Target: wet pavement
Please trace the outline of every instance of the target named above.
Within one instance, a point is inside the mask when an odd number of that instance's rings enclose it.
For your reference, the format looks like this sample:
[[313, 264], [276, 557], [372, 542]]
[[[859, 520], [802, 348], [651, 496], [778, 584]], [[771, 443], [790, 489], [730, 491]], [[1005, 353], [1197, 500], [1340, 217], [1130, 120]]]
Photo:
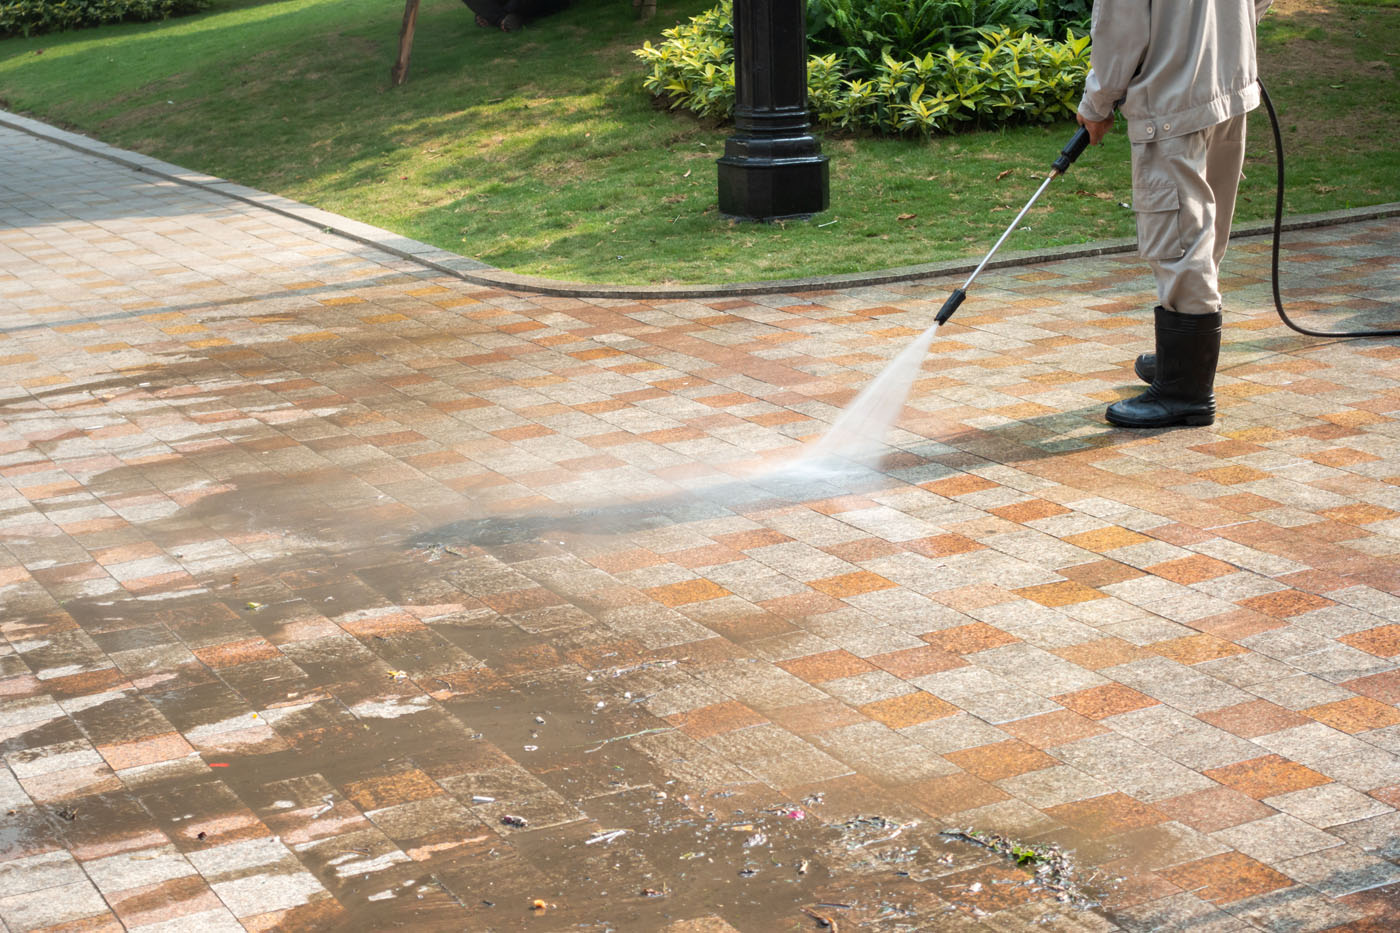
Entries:
[[[0, 134], [0, 916], [4, 931], [440, 930], [501, 931], [1065, 930], [1382, 931], [1400, 923], [1400, 343], [1307, 339], [1281, 327], [1268, 302], [1268, 242], [1241, 240], [1228, 258], [1226, 332], [1215, 426], [1156, 433], [1115, 430], [1101, 409], [1132, 390], [1131, 361], [1147, 342], [1151, 284], [1132, 256], [1069, 261], [989, 273], [939, 337], [880, 463], [817, 473], [762, 472], [814, 437], [929, 320], [956, 281], [708, 300], [558, 299], [475, 286], [274, 213], [3, 130]], [[1312, 327], [1400, 326], [1400, 219], [1290, 233], [1283, 268], [1286, 299]]]

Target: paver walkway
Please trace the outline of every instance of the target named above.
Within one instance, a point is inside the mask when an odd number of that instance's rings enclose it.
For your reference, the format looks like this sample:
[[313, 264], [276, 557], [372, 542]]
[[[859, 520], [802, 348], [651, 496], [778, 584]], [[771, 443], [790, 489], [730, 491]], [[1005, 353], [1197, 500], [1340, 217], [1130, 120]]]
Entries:
[[[1160, 432], [1112, 430], [1100, 413], [1132, 388], [1131, 359], [1146, 343], [1150, 282], [1131, 256], [988, 273], [934, 346], [881, 466], [834, 477], [749, 476], [820, 430], [938, 309], [952, 281], [699, 302], [544, 298], [476, 287], [258, 209], [4, 131], [0, 135], [0, 913], [5, 930], [817, 930], [855, 930], [1395, 930], [1400, 913], [1400, 342], [1307, 339], [1282, 328], [1267, 301], [1268, 243], [1237, 242], [1227, 263], [1228, 311], [1216, 426]], [[1398, 326], [1400, 221], [1388, 219], [1289, 236], [1285, 297], [1314, 326]], [[937, 833], [950, 826], [1065, 847], [1092, 908], [993, 852]]]

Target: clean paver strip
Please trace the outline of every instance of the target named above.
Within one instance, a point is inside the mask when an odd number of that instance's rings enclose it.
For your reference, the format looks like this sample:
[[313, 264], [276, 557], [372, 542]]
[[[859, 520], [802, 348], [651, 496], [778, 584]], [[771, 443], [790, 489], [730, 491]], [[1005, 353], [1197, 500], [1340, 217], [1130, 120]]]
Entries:
[[[1282, 328], [1268, 300], [1268, 241], [1241, 239], [1231, 251], [1218, 424], [1156, 434], [1109, 429], [1101, 409], [1128, 389], [1152, 287], [1129, 258], [1098, 256], [995, 271], [935, 343], [880, 469], [803, 480], [749, 475], [820, 431], [938, 307], [948, 280], [705, 299], [568, 297], [486, 288], [211, 190], [174, 183], [10, 130], [0, 130], [0, 605], [0, 802], [0, 919], [13, 930], [108, 922], [132, 929], [376, 929], [393, 920], [444, 931], [611, 922], [620, 929], [811, 929], [817, 924], [1053, 923], [1089, 931], [1213, 921], [1243, 929], [1384, 929], [1400, 923], [1400, 640], [1399, 349], [1385, 341], [1310, 341]], [[1394, 326], [1400, 220], [1380, 218], [1289, 234], [1283, 272], [1288, 301], [1334, 326]], [[947, 827], [995, 833], [1010, 846], [1059, 844], [1097, 907], [1073, 910], [1001, 855], [937, 834]]]

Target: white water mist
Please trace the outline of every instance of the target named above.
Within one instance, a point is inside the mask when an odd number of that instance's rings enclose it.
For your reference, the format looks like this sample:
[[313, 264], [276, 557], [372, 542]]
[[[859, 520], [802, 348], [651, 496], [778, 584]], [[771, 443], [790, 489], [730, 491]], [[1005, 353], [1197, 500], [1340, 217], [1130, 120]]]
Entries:
[[863, 463], [873, 460], [883, 451], [885, 439], [902, 409], [914, 381], [918, 378], [923, 361], [940, 326], [936, 322], [915, 339], [903, 350], [868, 384], [822, 436], [805, 447], [791, 465], [802, 466], [834, 458]]

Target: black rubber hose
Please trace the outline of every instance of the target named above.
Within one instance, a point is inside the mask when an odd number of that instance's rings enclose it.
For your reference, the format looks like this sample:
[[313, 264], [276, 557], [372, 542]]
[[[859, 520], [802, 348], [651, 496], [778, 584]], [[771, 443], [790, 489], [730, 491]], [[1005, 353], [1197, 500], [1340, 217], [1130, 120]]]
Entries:
[[1273, 227], [1272, 256], [1272, 290], [1276, 310], [1283, 323], [1294, 331], [1308, 336], [1334, 338], [1391, 337], [1400, 336], [1400, 329], [1333, 332], [1319, 331], [1300, 326], [1290, 319], [1284, 307], [1280, 292], [1279, 269], [1285, 185], [1284, 159], [1279, 119], [1262, 80], [1259, 84], [1263, 102], [1270, 119], [1275, 146], [1277, 171], [1276, 198]]

